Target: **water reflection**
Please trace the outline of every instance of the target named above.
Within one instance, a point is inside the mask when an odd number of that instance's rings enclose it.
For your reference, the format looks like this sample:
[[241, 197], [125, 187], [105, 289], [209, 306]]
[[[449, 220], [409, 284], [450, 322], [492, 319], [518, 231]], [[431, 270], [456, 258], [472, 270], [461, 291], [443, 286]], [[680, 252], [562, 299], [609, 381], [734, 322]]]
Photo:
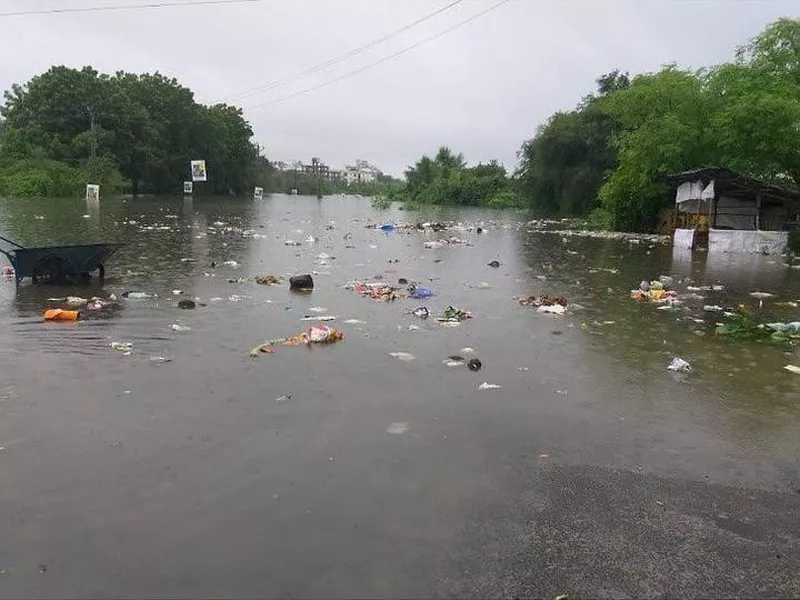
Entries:
[[[797, 421], [800, 378], [782, 370], [783, 363], [799, 360], [774, 347], [733, 344], [713, 335], [718, 315], [703, 312], [704, 303], [731, 307], [743, 302], [773, 320], [797, 320], [796, 310], [767, 301], [761, 309], [748, 292], [759, 289], [775, 293], [778, 299], [800, 299], [799, 275], [771, 257], [738, 257], [676, 251], [664, 244], [570, 237], [531, 230], [523, 213], [429, 206], [419, 211], [374, 211], [367, 200], [346, 197], [308, 198], [271, 195], [264, 200], [192, 197], [111, 199], [90, 205], [84, 200], [0, 201], [0, 219], [9, 233], [32, 245], [118, 240], [126, 244], [110, 263], [104, 286], [57, 292], [88, 296], [140, 290], [158, 294], [158, 299], [124, 303], [124, 308], [98, 315], [86, 330], [109, 338], [135, 338], [162, 354], [173, 322], [201, 318], [205, 334], [183, 338], [201, 348], [207, 340], [225, 339], [231, 354], [267, 338], [296, 332], [297, 313], [317, 304], [338, 306], [338, 313], [371, 322], [376, 329], [357, 333], [371, 339], [368, 354], [396, 350], [398, 327], [405, 327], [402, 307], [388, 310], [341, 290], [341, 285], [356, 277], [417, 278], [438, 292], [430, 303], [433, 311], [454, 304], [477, 314], [474, 322], [460, 329], [476, 337], [454, 348], [442, 345], [435, 328], [419, 331], [430, 352], [444, 356], [483, 339], [484, 352], [517, 374], [516, 367], [539, 368], [555, 390], [570, 386], [595, 395], [599, 402], [626, 395], [641, 407], [653, 402], [673, 402], [672, 396], [713, 407], [738, 427], [775, 428]], [[61, 330], [41, 327], [41, 312], [52, 289], [0, 286], [1, 325], [15, 333], [8, 343], [31, 352]], [[688, 284], [723, 284], [726, 290], [688, 299], [680, 312], [669, 312], [629, 299], [630, 288], [663, 274], [674, 276], [683, 292]], [[312, 298], [291, 297], [283, 288], [263, 288], [246, 281], [255, 274], [288, 275], [313, 271], [319, 283]], [[557, 319], [517, 306], [512, 297], [545, 293], [563, 295], [584, 308], [565, 318]], [[364, 225], [407, 221], [416, 222], [442, 220], [483, 226], [487, 233], [479, 235], [469, 229], [452, 233], [410, 232], [380, 233]], [[207, 312], [178, 311], [174, 289], [210, 305]], [[681, 379], [665, 369], [673, 356], [682, 356], [693, 364], [695, 373]], [[461, 236], [466, 243], [425, 251], [423, 241]], [[283, 239], [305, 240], [310, 235], [320, 241], [296, 247], [284, 246]], [[322, 251], [336, 257], [321, 267], [315, 257]], [[345, 365], [354, 342], [336, 351]], [[492, 259], [501, 261], [499, 270], [485, 267]], [[101, 323], [115, 324], [114, 329], [102, 330]]]
[[[722, 402], [737, 426], [759, 429], [784, 428], [798, 421], [797, 395], [800, 390], [800, 380], [781, 371], [783, 365], [798, 358], [780, 347], [733, 343], [714, 334], [715, 325], [723, 316], [702, 311], [704, 304], [745, 305], [760, 312], [765, 320], [797, 320], [797, 310], [768, 303], [759, 308], [759, 300], [748, 296], [749, 292], [760, 289], [776, 293], [776, 299], [800, 298], [800, 283], [796, 274], [771, 257], [725, 255], [721, 256], [672, 250], [669, 246], [633, 245], [618, 241], [571, 238], [562, 240], [559, 235], [528, 231], [522, 236], [524, 257], [531, 275], [527, 277], [532, 293], [562, 294], [586, 308], [577, 314], [585, 336], [584, 343], [609, 358], [623, 379], [640, 387], [643, 394], [659, 395], [657, 391], [672, 388], [677, 394], [685, 394], [687, 386], [697, 402], [715, 404]], [[721, 283], [726, 289], [686, 300], [679, 312], [659, 311], [655, 305], [630, 300], [629, 290], [662, 274], [674, 276], [683, 293], [688, 285], [700, 286]], [[682, 356], [693, 364], [695, 372], [688, 378], [665, 371], [672, 356]]]

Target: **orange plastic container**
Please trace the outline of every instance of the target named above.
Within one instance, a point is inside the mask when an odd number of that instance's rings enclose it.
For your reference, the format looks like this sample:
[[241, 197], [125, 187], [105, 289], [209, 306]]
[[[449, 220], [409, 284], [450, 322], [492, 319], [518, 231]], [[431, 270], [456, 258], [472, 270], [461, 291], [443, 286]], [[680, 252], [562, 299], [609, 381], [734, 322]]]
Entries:
[[79, 317], [79, 311], [58, 309], [49, 309], [44, 311], [43, 317], [45, 321], [76, 321]]

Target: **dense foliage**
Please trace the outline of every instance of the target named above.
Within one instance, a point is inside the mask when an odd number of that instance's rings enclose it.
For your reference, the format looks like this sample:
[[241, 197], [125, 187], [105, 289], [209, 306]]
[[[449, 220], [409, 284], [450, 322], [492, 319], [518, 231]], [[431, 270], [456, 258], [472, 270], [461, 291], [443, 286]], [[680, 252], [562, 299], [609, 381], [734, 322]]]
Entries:
[[469, 206], [481, 206], [508, 207], [517, 205], [519, 198], [504, 167], [495, 161], [469, 167], [462, 154], [454, 154], [448, 147], [441, 147], [434, 158], [424, 156], [405, 172], [406, 185], [395, 193], [396, 199], [416, 204], [451, 204]]
[[57, 66], [21, 85], [15, 84], [6, 94], [0, 113], [0, 195], [78, 195], [87, 182], [100, 184], [107, 193], [127, 189], [134, 193], [177, 193], [189, 176], [189, 160], [206, 159], [210, 181], [195, 186], [198, 193], [242, 193], [263, 180], [267, 173], [258, 155], [258, 148], [251, 143], [252, 131], [240, 109], [222, 104], [207, 106], [196, 103], [192, 92], [177, 82], [157, 73], [140, 75], [119, 72], [112, 76], [101, 74], [88, 66], [80, 70]]
[[640, 75], [629, 81], [627, 76], [615, 72], [599, 80], [599, 93], [584, 100], [574, 111], [554, 115], [520, 150], [520, 185], [534, 210], [547, 214], [580, 215], [601, 212], [612, 227], [625, 230], [647, 230], [654, 226], [659, 210], [671, 204], [670, 189], [663, 177], [670, 173], [713, 164], [784, 185], [800, 185], [800, 20], [782, 19], [771, 25], [747, 45], [740, 48], [733, 62], [697, 71], [683, 70], [672, 64], [655, 73]]

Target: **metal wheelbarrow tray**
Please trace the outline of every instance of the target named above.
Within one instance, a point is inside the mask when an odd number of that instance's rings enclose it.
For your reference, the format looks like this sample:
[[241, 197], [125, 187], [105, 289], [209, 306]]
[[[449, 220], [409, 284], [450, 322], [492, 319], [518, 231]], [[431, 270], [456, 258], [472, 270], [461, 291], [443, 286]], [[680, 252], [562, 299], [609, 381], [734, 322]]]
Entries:
[[30, 277], [34, 283], [65, 283], [72, 279], [90, 276], [93, 271], [98, 270], [98, 274], [101, 279], [105, 276], [104, 264], [123, 244], [92, 244], [27, 248], [0, 235], [0, 240], [12, 247], [4, 249], [0, 247], [0, 252], [7, 256], [14, 270], [18, 282], [25, 277]]

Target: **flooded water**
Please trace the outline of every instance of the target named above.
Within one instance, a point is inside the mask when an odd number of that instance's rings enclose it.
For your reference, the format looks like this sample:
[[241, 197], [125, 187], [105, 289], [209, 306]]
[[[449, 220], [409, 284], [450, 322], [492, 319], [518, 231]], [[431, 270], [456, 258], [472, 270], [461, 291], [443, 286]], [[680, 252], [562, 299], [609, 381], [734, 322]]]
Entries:
[[[713, 333], [723, 314], [703, 312], [703, 305], [748, 306], [773, 321], [799, 321], [800, 310], [779, 303], [800, 300], [800, 271], [785, 267], [779, 258], [680, 255], [669, 244], [571, 237], [540, 231], [522, 213], [431, 208], [421, 212], [375, 211], [365, 198], [275, 196], [265, 199], [104, 199], [96, 206], [73, 200], [0, 200], [0, 232], [28, 245], [119, 241], [126, 244], [106, 265], [106, 281], [72, 289], [0, 282], [0, 597], [553, 596], [800, 596], [800, 377], [782, 368], [800, 362], [796, 349], [726, 341]], [[42, 314], [52, 296], [119, 296], [126, 291], [144, 291], [158, 298], [128, 299], [73, 323], [43, 323]], [[320, 314], [333, 315], [345, 339], [329, 346], [275, 347], [276, 353], [250, 357], [249, 350], [261, 342], [302, 332]], [[673, 313], [629, 299], [632, 287], [669, 274], [684, 297], [688, 286], [723, 285], [725, 290], [699, 292]], [[348, 281], [378, 277], [393, 285], [402, 277], [434, 290], [433, 298], [377, 303], [345, 288]], [[543, 315], [513, 299], [543, 293], [562, 295], [575, 305], [563, 316]], [[375, 224], [452, 220], [464, 223], [464, 230], [381, 232]], [[451, 304], [473, 313], [473, 318], [447, 328], [433, 318]], [[483, 364], [479, 372], [442, 364], [467, 346]], [[311, 295], [289, 293], [287, 276], [313, 272], [316, 285]], [[285, 278], [279, 286], [260, 286], [249, 279], [264, 273]], [[666, 370], [675, 355], [692, 363], [691, 374]], [[423, 242], [450, 237], [466, 241], [426, 250]], [[426, 321], [407, 313], [423, 304], [432, 312]], [[196, 298], [196, 310], [179, 310], [181, 298]], [[110, 348], [113, 341], [133, 344], [130, 354]], [[759, 302], [752, 291], [776, 294]]]

